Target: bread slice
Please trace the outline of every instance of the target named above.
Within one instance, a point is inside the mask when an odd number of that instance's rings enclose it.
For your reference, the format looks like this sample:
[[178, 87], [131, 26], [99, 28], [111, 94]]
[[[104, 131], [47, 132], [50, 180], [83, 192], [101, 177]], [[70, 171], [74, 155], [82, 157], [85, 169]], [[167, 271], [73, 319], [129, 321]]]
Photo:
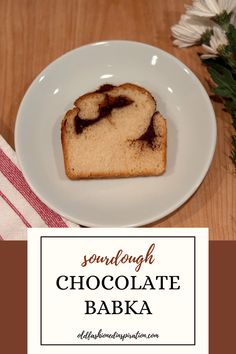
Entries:
[[71, 179], [90, 178], [102, 178], [161, 175], [166, 169], [166, 155], [167, 135], [166, 122], [162, 115], [156, 111], [156, 102], [150, 93], [143, 88], [133, 84], [127, 83], [119, 86], [115, 86], [107, 84], [100, 87], [97, 91], [83, 95], [75, 101], [75, 107], [67, 112], [62, 122], [61, 129], [61, 135], [66, 175]]

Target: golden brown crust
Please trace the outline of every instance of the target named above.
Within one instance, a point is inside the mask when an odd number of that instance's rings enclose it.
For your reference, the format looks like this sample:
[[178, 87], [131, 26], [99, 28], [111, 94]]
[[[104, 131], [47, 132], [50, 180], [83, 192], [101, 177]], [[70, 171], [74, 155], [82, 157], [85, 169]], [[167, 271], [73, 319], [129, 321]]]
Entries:
[[161, 144], [162, 158], [162, 162], [164, 166], [163, 169], [163, 173], [165, 172], [167, 163], [167, 125], [166, 120], [159, 111], [158, 116], [158, 118], [161, 119], [162, 123], [164, 126], [164, 130], [161, 135]]
[[162, 147], [163, 155], [162, 159], [164, 167], [163, 168], [163, 174], [166, 170], [167, 162], [167, 126], [166, 119], [162, 118], [164, 119], [165, 129], [165, 131], [163, 136], [162, 139], [163, 139], [162, 141], [163, 149]]
[[66, 129], [66, 125], [67, 119], [72, 118], [78, 113], [78, 108], [74, 108], [66, 112], [65, 116], [62, 121], [61, 126], [61, 140], [63, 152], [64, 162], [66, 175], [71, 179], [75, 179], [73, 174], [70, 173], [69, 164], [69, 160], [67, 147], [65, 141]]
[[65, 169], [66, 175], [70, 178], [71, 178], [70, 175], [68, 165], [68, 153], [67, 148], [65, 142], [65, 135], [66, 131], [65, 131], [66, 129], [64, 125], [63, 124], [62, 122], [61, 133], [61, 140], [63, 152], [64, 162]]
[[[155, 103], [156, 104], [155, 100], [151, 94], [145, 89], [135, 84], [127, 83], [125, 83], [118, 86], [114, 86], [114, 87], [111, 92], [121, 88], [126, 89], [131, 89], [135, 88], [140, 92], [144, 94], [149, 95]], [[86, 93], [75, 100], [74, 104], [77, 108], [78, 107], [81, 101], [85, 98], [86, 98], [97, 95], [99, 97], [103, 96], [105, 98], [106, 91], [102, 92], [97, 92], [96, 90], [91, 92]], [[110, 89], [109, 91], [106, 92], [110, 92]]]
[[150, 170], [145, 172], [132, 174], [126, 173], [118, 173], [114, 172], [106, 173], [103, 172], [94, 174], [88, 174], [80, 173], [80, 175], [73, 175], [69, 173], [71, 172], [66, 173], [69, 178], [73, 180], [86, 179], [96, 179], [103, 178], [101, 179], [107, 178], [111, 179], [112, 178], [120, 178], [127, 177], [125, 178], [140, 177], [157, 176], [161, 175], [166, 171], [164, 170], [157, 174], [153, 173], [153, 170]]
[[96, 96], [101, 97], [102, 95], [105, 99], [105, 93], [97, 93], [95, 90], [94, 92], [90, 92], [85, 94], [81, 96], [75, 100], [74, 104], [77, 108], [79, 106], [80, 102], [86, 98], [93, 96], [93, 97]]

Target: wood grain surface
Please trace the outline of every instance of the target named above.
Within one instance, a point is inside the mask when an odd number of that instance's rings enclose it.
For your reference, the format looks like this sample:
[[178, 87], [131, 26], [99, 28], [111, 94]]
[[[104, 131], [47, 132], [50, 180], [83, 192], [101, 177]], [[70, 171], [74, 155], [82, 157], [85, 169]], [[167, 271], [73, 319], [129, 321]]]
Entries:
[[[14, 128], [17, 111], [24, 94], [31, 82], [38, 73], [53, 60], [67, 51], [87, 43], [103, 40], [116, 39], [126, 39], [144, 42], [158, 47], [174, 55], [187, 65], [196, 74], [208, 91], [207, 74], [197, 55], [200, 48], [181, 49], [173, 48], [170, 33], [170, 26], [176, 23], [184, 9], [184, 3], [191, 3], [188, 0], [26, 0], [0, 0], [0, 133], [14, 148]], [[217, 146], [213, 162], [207, 175], [200, 187], [188, 202], [178, 210], [164, 219], [151, 225], [158, 227], [209, 227], [211, 239], [221, 240], [236, 239], [236, 176], [235, 171], [229, 158], [231, 126], [229, 114], [225, 113], [220, 102], [213, 102], [217, 118], [218, 134]], [[199, 135], [199, 145], [202, 139]]]

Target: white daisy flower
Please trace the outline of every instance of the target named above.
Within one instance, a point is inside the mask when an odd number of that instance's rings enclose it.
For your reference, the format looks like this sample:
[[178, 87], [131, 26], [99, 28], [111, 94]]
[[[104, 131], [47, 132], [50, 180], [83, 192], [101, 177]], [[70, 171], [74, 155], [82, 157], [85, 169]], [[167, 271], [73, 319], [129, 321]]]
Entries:
[[212, 18], [225, 12], [229, 15], [236, 7], [236, 1], [234, 0], [194, 0], [192, 5], [188, 5], [186, 6], [187, 10], [187, 14], [196, 16]]
[[209, 46], [204, 44], [202, 46], [207, 52], [209, 54], [205, 54], [201, 55], [202, 60], [203, 59], [216, 58], [219, 54], [220, 51], [227, 45], [228, 45], [228, 40], [225, 33], [219, 26], [215, 26], [213, 29], [213, 35], [211, 36]]
[[182, 15], [180, 20], [179, 23], [171, 27], [172, 34], [175, 39], [173, 43], [180, 48], [187, 47], [194, 45], [201, 42], [201, 39], [204, 33], [211, 29], [212, 25], [211, 21], [207, 19], [201, 19], [197, 18], [187, 15]]

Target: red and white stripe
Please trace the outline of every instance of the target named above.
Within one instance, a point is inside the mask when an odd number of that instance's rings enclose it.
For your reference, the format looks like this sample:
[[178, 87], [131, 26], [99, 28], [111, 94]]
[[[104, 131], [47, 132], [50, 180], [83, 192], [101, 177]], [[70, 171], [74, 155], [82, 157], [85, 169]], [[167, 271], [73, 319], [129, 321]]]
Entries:
[[15, 154], [14, 152], [0, 136], [0, 235], [0, 239], [26, 239], [27, 227], [75, 227], [79, 226], [69, 222], [46, 206], [33, 192], [27, 183], [17, 165]]

